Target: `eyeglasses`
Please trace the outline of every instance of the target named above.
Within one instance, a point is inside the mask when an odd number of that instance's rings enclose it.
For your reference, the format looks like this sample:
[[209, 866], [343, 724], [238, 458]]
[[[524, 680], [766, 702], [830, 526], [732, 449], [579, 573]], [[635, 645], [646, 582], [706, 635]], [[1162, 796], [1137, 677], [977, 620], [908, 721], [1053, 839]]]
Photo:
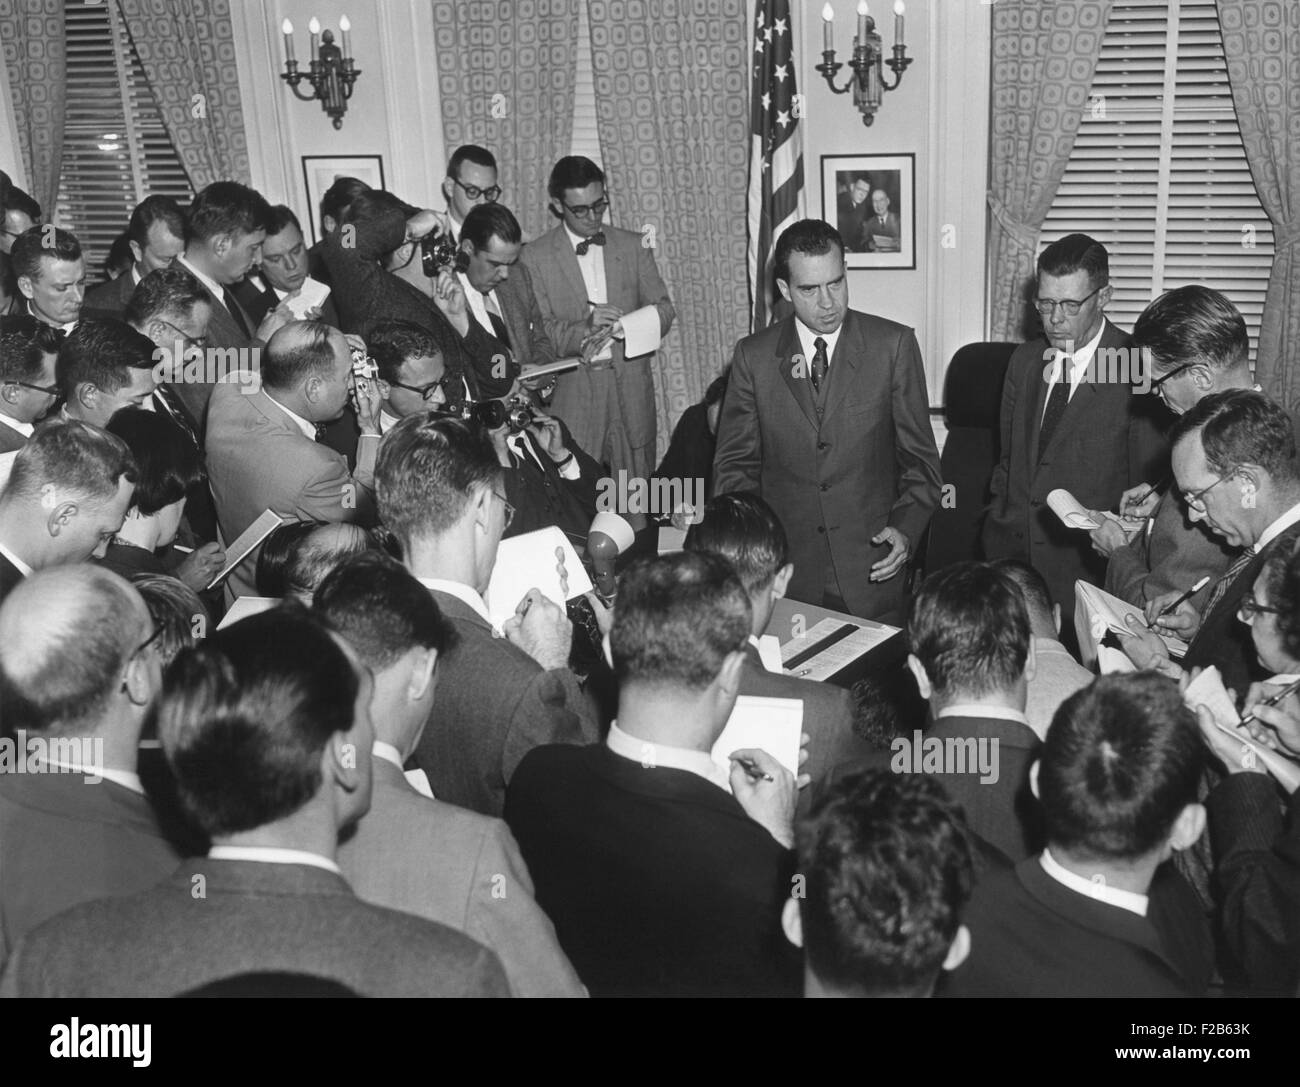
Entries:
[[181, 329], [170, 322], [160, 318], [155, 318], [161, 323], [172, 329], [184, 342], [187, 349], [196, 347], [204, 350], [208, 345], [208, 339], [205, 337], [193, 337]]
[[443, 387], [444, 378], [422, 386], [414, 386], [394, 381], [387, 382], [390, 386], [419, 394], [423, 400], [428, 401], [432, 400], [439, 389]]
[[1234, 476], [1241, 466], [1238, 465], [1206, 487], [1195, 492], [1183, 492], [1183, 499], [1190, 508], [1204, 513], [1206, 509], [1204, 498], [1209, 492], [1222, 483]]
[[1196, 363], [1186, 363], [1175, 368], [1151, 383], [1148, 391], [1152, 394], [1158, 394], [1164, 383], [1181, 373], [1191, 368]]
[[11, 381], [6, 383], [41, 393], [48, 396], [57, 396], [60, 390], [58, 385], [42, 386], [20, 381]]
[[1058, 305], [1066, 315], [1072, 317], [1077, 316], [1085, 303], [1097, 294], [1107, 285], [1103, 284], [1082, 299], [1078, 300], [1061, 300], [1034, 298], [1033, 305], [1041, 316], [1049, 316]]
[[610, 205], [608, 198], [604, 198], [591, 205], [584, 205], [572, 206], [562, 202], [564, 207], [573, 215], [578, 218], [584, 219], [592, 217], [599, 218]]
[[516, 511], [514, 506], [505, 498], [505, 496], [494, 491], [494, 495], [502, 500], [505, 510], [505, 517], [503, 530], [508, 529], [512, 522]]
[[472, 200], [484, 199], [489, 203], [495, 203], [502, 193], [502, 187], [494, 185], [486, 189], [481, 189], [476, 186], [463, 184], [458, 178], [452, 178], [454, 184], [463, 190], [468, 198]]
[[1250, 623], [1255, 615], [1262, 614], [1281, 614], [1281, 609], [1261, 604], [1255, 601], [1252, 595], [1248, 595], [1241, 600], [1238, 610], [1238, 617], [1242, 622]]

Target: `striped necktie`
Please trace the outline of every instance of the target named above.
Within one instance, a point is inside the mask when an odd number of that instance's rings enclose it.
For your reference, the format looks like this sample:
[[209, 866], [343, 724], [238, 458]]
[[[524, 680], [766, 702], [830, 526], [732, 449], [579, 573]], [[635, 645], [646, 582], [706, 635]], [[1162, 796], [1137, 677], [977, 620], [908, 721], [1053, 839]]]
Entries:
[[1203, 613], [1203, 620], [1209, 616], [1226, 595], [1235, 580], [1256, 556], [1256, 550], [1251, 546], [1241, 553], [1224, 574], [1215, 584]]

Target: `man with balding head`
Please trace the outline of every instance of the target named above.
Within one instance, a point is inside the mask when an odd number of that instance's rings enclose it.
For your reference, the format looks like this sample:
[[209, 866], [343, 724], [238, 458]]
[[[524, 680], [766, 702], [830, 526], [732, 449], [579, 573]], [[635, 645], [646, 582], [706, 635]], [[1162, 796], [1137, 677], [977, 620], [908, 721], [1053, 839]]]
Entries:
[[0, 962], [25, 932], [55, 914], [83, 901], [142, 890], [173, 871], [179, 855], [162, 830], [137, 775], [137, 749], [145, 717], [162, 682], [155, 627], [142, 597], [124, 580], [106, 569], [84, 564], [37, 572], [12, 591], [0, 607], [0, 714], [25, 772], [0, 772]]
[[[353, 395], [349, 338], [319, 322], [293, 322], [275, 333], [263, 354], [260, 388], [245, 382], [228, 382], [217, 385], [210, 400], [206, 437], [207, 463], [222, 539], [231, 542], [268, 508], [284, 518], [308, 521], [374, 523], [373, 472], [380, 433], [379, 415], [382, 402], [375, 381]], [[319, 426], [342, 416], [352, 397], [361, 431], [355, 473], [350, 473], [345, 457], [317, 441]], [[254, 560], [237, 567], [230, 581], [236, 595], [253, 595]]]
[[122, 527], [134, 493], [135, 463], [123, 441], [81, 421], [56, 419], [41, 425], [16, 456], [8, 482], [0, 494], [0, 601], [25, 577], [45, 567], [75, 564], [103, 557], [111, 540]]

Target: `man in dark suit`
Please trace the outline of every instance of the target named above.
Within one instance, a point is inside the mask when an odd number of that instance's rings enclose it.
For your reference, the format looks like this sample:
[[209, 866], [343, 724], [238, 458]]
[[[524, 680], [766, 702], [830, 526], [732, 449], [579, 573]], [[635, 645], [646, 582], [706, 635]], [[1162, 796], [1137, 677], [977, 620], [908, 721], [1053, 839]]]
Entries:
[[[252, 320], [260, 324], [269, 314], [287, 302], [291, 309], [309, 278], [309, 259], [300, 224], [294, 212], [283, 204], [271, 208], [259, 264], [231, 289]], [[319, 320], [333, 327], [339, 327], [338, 315], [332, 297], [327, 297], [317, 308], [299, 309], [300, 319]]]
[[35, 423], [53, 407], [58, 395], [55, 367], [60, 341], [56, 332], [47, 325], [27, 315], [0, 317], [0, 454], [17, 452], [32, 434]]
[[173, 996], [248, 972], [292, 973], [330, 980], [366, 996], [505, 996], [509, 992], [497, 956], [463, 934], [424, 919], [363, 903], [345, 881], [335, 860], [338, 834], [362, 816], [370, 804], [372, 727], [368, 714], [372, 680], [345, 644], [302, 609], [279, 607], [218, 632], [174, 661], [157, 710], [158, 734], [184, 809], [213, 843], [207, 857], [184, 862], [168, 879], [141, 893], [79, 905], [34, 930], [16, 947], [0, 983], [0, 993], [11, 996]]
[[372, 758], [374, 785], [370, 810], [340, 843], [338, 859], [342, 872], [362, 899], [446, 924], [480, 941], [499, 955], [515, 996], [585, 996], [585, 991], [559, 946], [551, 923], [534, 900], [532, 881], [506, 824], [428, 797], [403, 776], [402, 764], [411, 757], [428, 722], [435, 695], [438, 662], [450, 648], [456, 636], [431, 595], [398, 562], [384, 554], [370, 553], [345, 560], [315, 590], [314, 611], [348, 642], [375, 678], [370, 711], [375, 730]]
[[135, 465], [124, 442], [100, 429], [76, 420], [54, 419], [42, 424], [15, 457], [8, 484], [0, 494], [0, 600], [23, 578], [46, 567], [76, 564], [103, 557], [113, 537], [122, 528], [134, 493]]
[[[796, 699], [803, 703], [803, 731], [809, 738], [808, 759], [803, 768], [816, 786], [838, 765], [867, 757], [873, 748], [854, 734], [852, 701], [846, 689], [768, 670], [760, 655], [758, 638], [766, 632], [776, 601], [784, 596], [794, 570], [789, 561], [786, 532], [771, 508], [756, 494], [734, 493], [716, 497], [705, 505], [702, 518], [688, 530], [684, 546], [687, 551], [706, 551], [720, 555], [731, 564], [750, 598], [752, 618], [739, 694], [748, 696]], [[801, 806], [810, 800], [811, 790], [800, 793]]]
[[163, 679], [152, 618], [142, 598], [125, 580], [107, 570], [84, 564], [35, 572], [8, 595], [0, 609], [0, 711], [8, 736], [17, 736], [21, 760], [38, 748], [38, 772], [0, 774], [0, 922], [0, 963], [26, 931], [79, 902], [142, 890], [171, 873], [181, 857], [162, 829], [137, 774], [137, 750], [144, 722]]
[[1213, 966], [1209, 933], [1192, 892], [1165, 861], [1201, 836], [1206, 816], [1196, 797], [1204, 756], [1196, 724], [1173, 683], [1163, 677], [1143, 674], [1102, 677], [1066, 701], [1052, 722], [1036, 777], [1047, 825], [1047, 849], [977, 886], [965, 918], [971, 932], [972, 954], [947, 980], [941, 991], [948, 996], [1187, 996], [1203, 994]]
[[890, 200], [888, 194], [883, 190], [878, 189], [871, 194], [871, 215], [864, 219], [862, 230], [869, 252], [899, 252], [901, 243], [901, 231], [899, 218], [897, 213], [890, 211]]
[[616, 475], [625, 470], [630, 478], [649, 479], [655, 465], [655, 398], [652, 375], [653, 353], [627, 359], [620, 318], [649, 305], [657, 309], [660, 334], [667, 335], [676, 315], [651, 249], [639, 233], [602, 224], [608, 205], [604, 173], [588, 158], [567, 155], [555, 165], [549, 179], [550, 210], [560, 224], [526, 245], [521, 260], [530, 275], [549, 339], [560, 357], [583, 355], [585, 363], [579, 370], [559, 375], [551, 409], [570, 426], [578, 444]]
[[573, 630], [564, 610], [533, 589], [503, 625], [504, 637], [497, 637], [483, 598], [495, 564], [498, 544], [512, 514], [502, 491], [502, 469], [485, 430], [461, 419], [425, 416], [403, 418], [385, 437], [376, 468], [376, 489], [381, 520], [399, 539], [406, 566], [431, 592], [460, 637], [443, 661], [432, 717], [415, 755], [439, 799], [488, 815], [500, 816], [506, 787], [521, 759], [534, 747], [550, 743], [584, 744], [598, 740], [601, 731], [594, 707], [567, 666]]
[[1160, 478], [1163, 443], [1134, 384], [1143, 372], [1128, 336], [1105, 319], [1104, 310], [1111, 297], [1106, 248], [1084, 234], [1071, 234], [1047, 246], [1039, 257], [1036, 306], [1043, 319], [1043, 335], [1020, 346], [1012, 356], [1005, 377], [1000, 415], [1001, 457], [990, 483], [991, 500], [980, 533], [985, 558], [1017, 558], [1028, 562], [1046, 578], [1054, 602], [1062, 608], [1063, 633], [1073, 641], [1074, 582], [1080, 579], [1099, 586], [1105, 578], [1105, 559], [1091, 549], [1088, 534], [1065, 526], [1047, 505], [1047, 495], [1058, 488], [1070, 492], [1087, 510], [1114, 510], [1125, 491], [1143, 480]]
[[792, 996], [799, 992], [799, 964], [780, 934], [781, 903], [793, 887], [793, 815], [798, 784], [793, 774], [764, 751], [749, 748], [731, 753], [730, 770], [715, 765], [709, 753], [725, 727], [737, 697], [751, 621], [748, 597], [726, 560], [709, 553], [679, 553], [640, 563], [623, 573], [610, 641], [619, 687], [618, 716], [606, 744], [586, 747], [546, 746], [525, 756], [508, 788], [505, 814], [536, 882], [538, 901], [555, 923], [560, 942], [593, 996]]
[[333, 286], [324, 254], [326, 239], [341, 228], [345, 214], [355, 198], [363, 193], [372, 192], [371, 186], [357, 178], [345, 176], [338, 176], [322, 196], [319, 207], [320, 239], [308, 250], [309, 268], [311, 276], [328, 286]]
[[171, 197], [151, 194], [133, 209], [126, 233], [134, 263], [126, 272], [88, 291], [83, 306], [87, 316], [95, 315], [122, 318], [136, 288], [143, 278], [153, 271], [169, 268], [185, 249], [185, 218], [180, 206]]
[[866, 178], [856, 177], [845, 191], [837, 197], [837, 228], [848, 252], [865, 252], [867, 248], [867, 241], [863, 225], [872, 208], [869, 201], [870, 191], [870, 183]]
[[804, 220], [788, 228], [778, 240], [774, 260], [778, 288], [794, 308], [795, 315], [737, 343], [718, 431], [714, 492], [758, 491], [789, 531], [795, 572], [787, 592], [791, 598], [870, 618], [899, 622], [904, 614], [907, 559], [921, 539], [940, 496], [939, 466], [919, 350], [912, 330], [875, 316], [849, 310], [843, 242], [836, 230], [820, 220]]

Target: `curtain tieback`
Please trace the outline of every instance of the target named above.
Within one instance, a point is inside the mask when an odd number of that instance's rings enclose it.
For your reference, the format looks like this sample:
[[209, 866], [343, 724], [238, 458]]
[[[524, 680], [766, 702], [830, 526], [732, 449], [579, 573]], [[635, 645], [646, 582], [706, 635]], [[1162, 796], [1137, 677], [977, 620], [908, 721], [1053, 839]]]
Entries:
[[1007, 206], [991, 191], [986, 195], [992, 215], [1001, 228], [1015, 240], [1021, 247], [1032, 251], [1036, 248], [1039, 234], [1038, 229], [1032, 229], [1023, 223], [1013, 218]]

